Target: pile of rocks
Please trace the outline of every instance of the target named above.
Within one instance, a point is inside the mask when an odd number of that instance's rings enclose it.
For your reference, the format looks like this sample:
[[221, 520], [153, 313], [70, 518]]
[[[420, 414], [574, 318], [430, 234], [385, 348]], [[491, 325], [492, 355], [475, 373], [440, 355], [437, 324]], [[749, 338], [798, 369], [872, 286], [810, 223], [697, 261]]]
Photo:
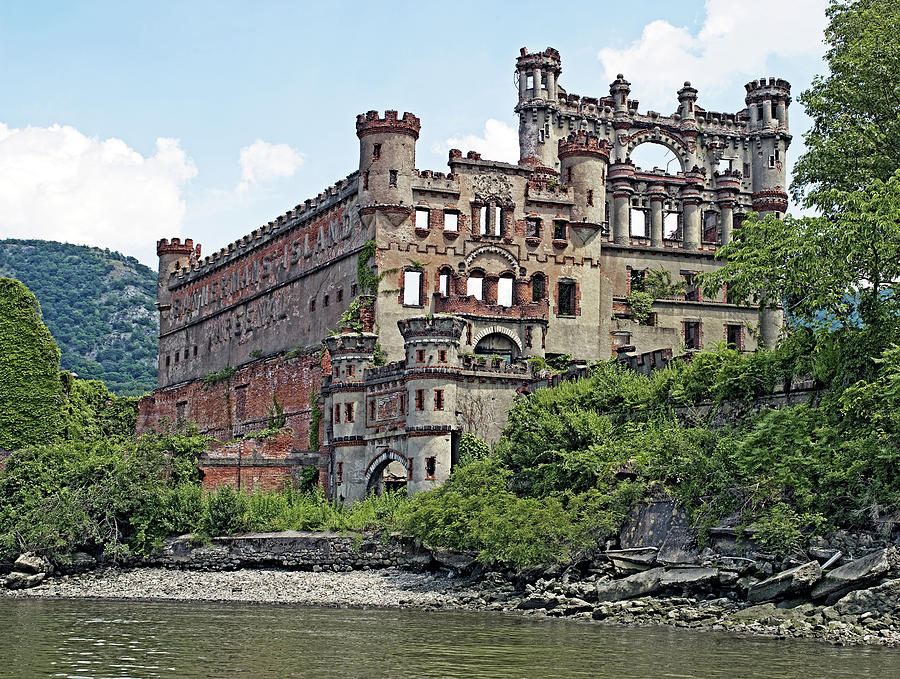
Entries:
[[19, 556], [14, 563], [12, 571], [8, 574], [4, 581], [4, 585], [9, 589], [24, 589], [36, 586], [45, 580], [47, 576], [54, 572], [54, 568], [49, 560], [32, 552], [28, 552]]

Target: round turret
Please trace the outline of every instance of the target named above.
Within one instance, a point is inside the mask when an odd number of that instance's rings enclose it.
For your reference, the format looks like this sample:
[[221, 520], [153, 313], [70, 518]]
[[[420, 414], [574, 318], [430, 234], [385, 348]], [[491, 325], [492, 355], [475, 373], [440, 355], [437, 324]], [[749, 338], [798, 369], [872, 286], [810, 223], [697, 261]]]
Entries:
[[561, 72], [561, 61], [559, 52], [555, 49], [550, 47], [539, 53], [528, 53], [527, 49], [523, 47], [516, 61], [516, 70], [518, 79], [519, 95], [519, 102], [531, 99], [543, 99], [556, 102], [558, 95], [557, 83]]
[[575, 201], [575, 207], [572, 220], [601, 225], [606, 219], [605, 211], [606, 199], [606, 174], [609, 161], [610, 148], [607, 140], [600, 140], [598, 136], [582, 131], [560, 140], [558, 144], [558, 154], [561, 166], [561, 174], [563, 183], [572, 187]]
[[357, 117], [356, 127], [360, 145], [360, 183], [359, 194], [361, 207], [384, 205], [389, 206], [402, 206], [412, 209], [412, 183], [415, 172], [415, 148], [421, 125], [419, 118], [406, 111], [400, 119], [397, 112], [389, 109], [381, 118], [376, 110]]
[[522, 48], [516, 62], [516, 76], [519, 90], [518, 103], [515, 110], [519, 117], [520, 164], [533, 167], [542, 166], [557, 169], [556, 147], [559, 131], [553, 120], [559, 96], [558, 78], [561, 72], [561, 62], [558, 50], [549, 47], [545, 50], [537, 53], [528, 53], [526, 48]]

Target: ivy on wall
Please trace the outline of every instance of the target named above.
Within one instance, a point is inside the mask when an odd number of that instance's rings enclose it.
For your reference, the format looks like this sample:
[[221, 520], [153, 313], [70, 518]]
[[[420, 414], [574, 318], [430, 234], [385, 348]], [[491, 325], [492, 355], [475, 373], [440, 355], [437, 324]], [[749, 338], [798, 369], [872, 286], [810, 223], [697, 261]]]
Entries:
[[36, 298], [21, 281], [0, 277], [0, 448], [9, 449], [50, 442], [58, 432], [60, 408], [63, 399], [59, 368], [60, 352], [52, 336], [42, 320], [40, 308]]

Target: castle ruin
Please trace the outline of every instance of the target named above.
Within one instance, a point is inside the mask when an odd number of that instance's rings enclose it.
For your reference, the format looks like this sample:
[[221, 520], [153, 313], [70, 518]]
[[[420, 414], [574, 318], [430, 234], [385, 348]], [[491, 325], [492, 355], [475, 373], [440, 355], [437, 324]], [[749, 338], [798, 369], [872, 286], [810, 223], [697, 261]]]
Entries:
[[[697, 106], [697, 91], [687, 83], [678, 91], [675, 113], [640, 112], [629, 82], [619, 75], [603, 98], [568, 94], [560, 85], [561, 59], [554, 48], [529, 54], [524, 48], [516, 61], [520, 156], [518, 164], [491, 161], [474, 152], [449, 151], [449, 173], [417, 169], [415, 155], [421, 120], [409, 113], [371, 111], [356, 118], [360, 150], [358, 169], [328, 189], [208, 257], [189, 238], [158, 241], [160, 326], [158, 389], [140, 401], [139, 431], [186, 419], [217, 440], [200, 460], [205, 484], [272, 487], [313, 466], [329, 496], [350, 501], [395, 483], [415, 492], [445, 481], [454, 464], [460, 435], [467, 430], [495, 441], [516, 394], [532, 388], [536, 377], [525, 358], [569, 355], [588, 362], [622, 355], [642, 370], [674, 353], [724, 342], [746, 351], [774, 342], [781, 325], [780, 313], [731, 304], [726, 293], [710, 298], [696, 284], [696, 276], [721, 266], [714, 256], [749, 212], [783, 214], [787, 207], [785, 155], [791, 139], [788, 128], [789, 82], [772, 78], [747, 83], [743, 110], [718, 114]], [[685, 294], [654, 301], [650, 317], [637, 323], [626, 300], [649, 270], [662, 270], [687, 285]], [[635, 167], [631, 154], [644, 143], [670, 149], [677, 168]], [[287, 427], [273, 436], [253, 437], [283, 411]]]

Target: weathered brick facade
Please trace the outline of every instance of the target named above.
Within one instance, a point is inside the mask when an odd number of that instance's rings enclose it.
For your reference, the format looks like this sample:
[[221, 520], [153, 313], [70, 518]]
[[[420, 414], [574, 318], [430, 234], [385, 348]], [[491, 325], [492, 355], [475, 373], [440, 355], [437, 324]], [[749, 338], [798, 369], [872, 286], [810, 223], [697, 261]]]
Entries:
[[[482, 384], [494, 394], [521, 388], [526, 371], [515, 367], [478, 375], [468, 355], [496, 356], [516, 367], [527, 357], [566, 354], [593, 361], [621, 353], [678, 353], [687, 342], [707, 344], [725, 340], [752, 351], [757, 334], [770, 343], [781, 325], [777, 312], [762, 314], [701, 293], [654, 301], [651, 323], [635, 323], [626, 302], [637, 272], [663, 268], [677, 281], [721, 266], [713, 257], [749, 210], [780, 213], [786, 208], [785, 154], [790, 141], [787, 118], [790, 84], [776, 78], [747, 84], [744, 108], [736, 113], [712, 113], [697, 106], [697, 91], [687, 83], [677, 93], [677, 110], [670, 115], [641, 111], [622, 75], [611, 84], [608, 97], [580, 97], [560, 87], [561, 59], [550, 49], [517, 58], [520, 162], [513, 164], [485, 160], [476, 152], [450, 151], [447, 173], [416, 169], [415, 152], [421, 121], [410, 113], [370, 111], [356, 120], [360, 156], [357, 170], [322, 193], [207, 258], [192, 241], [159, 240], [160, 389], [141, 403], [140, 431], [183, 417], [223, 441], [265, 428], [274, 397], [284, 409], [293, 437], [268, 440], [247, 439], [208, 452], [203, 461], [208, 483], [269, 484], [301, 465], [316, 464], [329, 491], [349, 499], [361, 496], [389, 461], [404, 467], [411, 489], [430, 487], [449, 474], [454, 438], [467, 427], [493, 439], [512, 396], [491, 398], [490, 424], [468, 425], [467, 397], [426, 414], [414, 410], [416, 389], [452, 391], [462, 384]], [[341, 315], [379, 274], [379, 289], [358, 323], [374, 333], [390, 365], [372, 369], [375, 339], [370, 341], [345, 385], [320, 353], [321, 341], [339, 328]], [[408, 324], [427, 314], [453, 314], [460, 335], [441, 349], [457, 357], [429, 372], [416, 371]], [[676, 171], [635, 167], [630, 154], [645, 142], [666, 146], [677, 161]], [[367, 421], [372, 391], [377, 388], [376, 419], [403, 400], [404, 413], [376, 426]], [[308, 439], [316, 395], [324, 413], [319, 444]], [[233, 367], [236, 373], [204, 387], [202, 379]], [[362, 400], [337, 398], [348, 389]], [[349, 340], [325, 340], [330, 350]], [[427, 374], [427, 387], [413, 386]]]

